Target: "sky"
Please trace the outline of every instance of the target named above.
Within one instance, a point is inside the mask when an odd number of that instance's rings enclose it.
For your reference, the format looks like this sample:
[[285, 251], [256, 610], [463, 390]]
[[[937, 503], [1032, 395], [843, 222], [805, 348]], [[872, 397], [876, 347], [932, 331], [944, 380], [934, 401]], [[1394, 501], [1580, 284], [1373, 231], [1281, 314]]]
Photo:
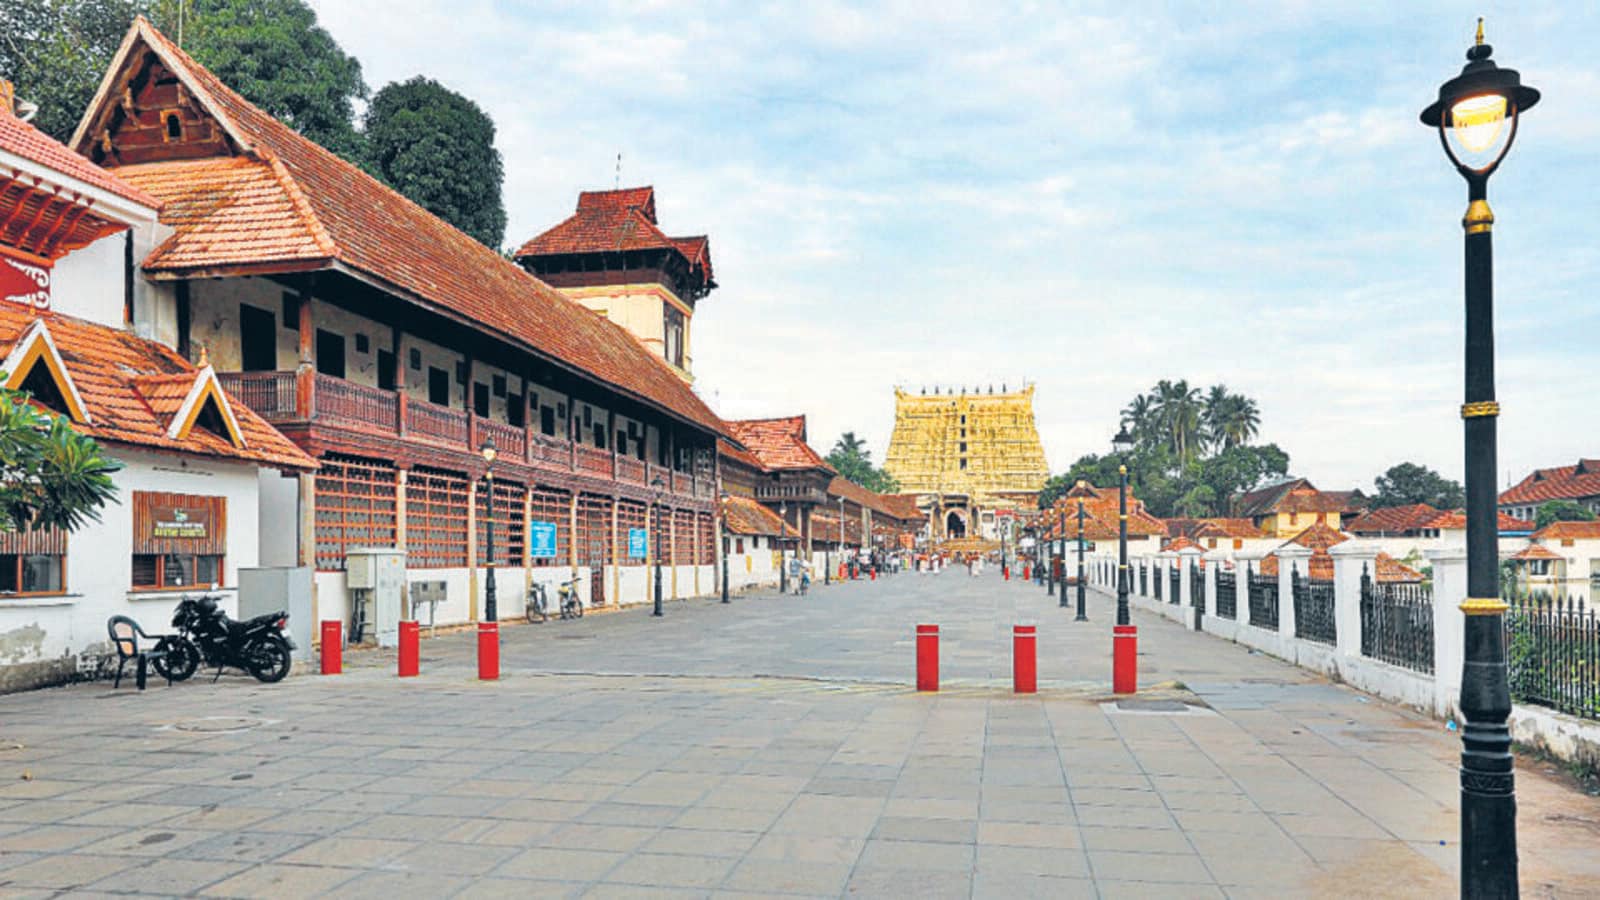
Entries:
[[1370, 488], [1373, 476], [1406, 460], [1461, 478], [1463, 183], [1416, 115], [1460, 69], [1479, 14], [1499, 62], [1545, 93], [1489, 187], [1495, 233], [1501, 480], [1600, 454], [1600, 420], [1593, 379], [1600, 350], [1600, 247], [1591, 218], [1600, 203], [1600, 69], [1593, 60], [1600, 4], [1270, 2], [1021, 4], [935, 2], [671, 3], [312, 0], [323, 24], [362, 65], [371, 88], [423, 73], [472, 98], [494, 118], [506, 169], [507, 244], [516, 245], [571, 215], [579, 190], [604, 189], [621, 185], [654, 184], [660, 221], [669, 234], [709, 234], [718, 289], [699, 304], [690, 336], [697, 390], [725, 418], [807, 414], [811, 443], [825, 453], [842, 430], [857, 432], [881, 461], [893, 423], [893, 387], [1036, 385], [1035, 414], [1052, 471], [1108, 448], [1122, 406], [1162, 378], [1223, 385], [1258, 400], [1262, 436], [1290, 453], [1292, 471], [1327, 489]]

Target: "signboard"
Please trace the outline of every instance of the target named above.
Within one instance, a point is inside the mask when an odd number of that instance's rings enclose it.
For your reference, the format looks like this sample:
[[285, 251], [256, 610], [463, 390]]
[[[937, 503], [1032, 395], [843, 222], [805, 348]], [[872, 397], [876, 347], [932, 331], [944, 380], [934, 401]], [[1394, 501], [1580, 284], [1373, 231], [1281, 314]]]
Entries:
[[8, 253], [5, 247], [0, 246], [0, 300], [40, 310], [50, 309], [52, 272], [48, 266], [40, 265], [37, 261]]
[[628, 535], [629, 558], [644, 559], [648, 554], [647, 530], [642, 528], [630, 528]]
[[994, 517], [997, 519], [1010, 519], [1015, 518], [1017, 514], [1015, 510], [1011, 509], [1002, 509], [994, 511]]
[[178, 539], [205, 540], [209, 535], [209, 510], [203, 507], [187, 508], [168, 506], [153, 506], [151, 512], [151, 537], [157, 539]]
[[555, 523], [539, 521], [531, 521], [530, 526], [530, 557], [537, 559], [554, 559], [557, 554], [557, 528]]

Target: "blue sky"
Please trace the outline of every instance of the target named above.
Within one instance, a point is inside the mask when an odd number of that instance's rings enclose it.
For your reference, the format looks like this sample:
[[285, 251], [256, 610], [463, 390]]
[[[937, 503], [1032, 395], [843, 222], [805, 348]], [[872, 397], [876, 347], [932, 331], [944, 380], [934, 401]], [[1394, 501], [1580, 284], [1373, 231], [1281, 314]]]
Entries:
[[512, 3], [316, 0], [323, 24], [362, 62], [372, 87], [422, 72], [473, 98], [494, 116], [507, 169], [508, 242], [517, 243], [570, 215], [578, 190], [612, 187], [619, 151], [624, 185], [652, 183], [668, 233], [709, 233], [720, 289], [700, 305], [691, 339], [698, 388], [725, 417], [808, 413], [813, 444], [825, 451], [842, 429], [865, 435], [881, 460], [892, 421], [892, 386], [1037, 383], [1036, 412], [1052, 469], [1106, 447], [1126, 400], [1163, 377], [1226, 384], [1259, 400], [1264, 438], [1289, 451], [1295, 471], [1328, 488], [1364, 487], [1391, 463], [1412, 459], [1460, 477], [1462, 183], [1416, 114], [1460, 67], [1478, 14], [1500, 61], [1546, 92], [1489, 191], [1495, 212], [1502, 478], [1600, 453], [1593, 375], [1600, 346], [1600, 255], [1592, 221], [1600, 196], [1600, 69], [1593, 61], [1600, 5], [1483, 3], [885, 4]]

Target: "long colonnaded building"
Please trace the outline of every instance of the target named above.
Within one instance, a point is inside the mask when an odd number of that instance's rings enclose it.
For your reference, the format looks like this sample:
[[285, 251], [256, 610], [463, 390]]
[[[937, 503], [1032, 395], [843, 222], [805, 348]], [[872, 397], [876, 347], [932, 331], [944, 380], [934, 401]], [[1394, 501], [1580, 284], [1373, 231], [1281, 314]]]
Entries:
[[918, 507], [929, 515], [931, 537], [934, 541], [972, 536], [995, 537], [998, 512], [1032, 509], [1048, 477], [1048, 467], [1034, 420], [1032, 384], [1011, 392], [1003, 386], [997, 393], [992, 385], [985, 391], [961, 389], [914, 394], [896, 387], [895, 422], [884, 467], [900, 484], [903, 492], [916, 496]]

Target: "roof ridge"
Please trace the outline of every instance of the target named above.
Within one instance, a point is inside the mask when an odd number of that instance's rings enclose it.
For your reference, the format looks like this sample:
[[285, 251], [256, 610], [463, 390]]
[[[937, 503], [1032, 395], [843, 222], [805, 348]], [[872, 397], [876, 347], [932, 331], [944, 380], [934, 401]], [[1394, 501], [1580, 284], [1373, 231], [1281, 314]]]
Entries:
[[261, 157], [270, 167], [276, 179], [283, 188], [291, 203], [306, 225], [318, 247], [330, 257], [337, 256], [338, 246], [322, 223], [309, 200], [300, 189], [298, 184], [277, 153], [262, 147], [259, 152]]

